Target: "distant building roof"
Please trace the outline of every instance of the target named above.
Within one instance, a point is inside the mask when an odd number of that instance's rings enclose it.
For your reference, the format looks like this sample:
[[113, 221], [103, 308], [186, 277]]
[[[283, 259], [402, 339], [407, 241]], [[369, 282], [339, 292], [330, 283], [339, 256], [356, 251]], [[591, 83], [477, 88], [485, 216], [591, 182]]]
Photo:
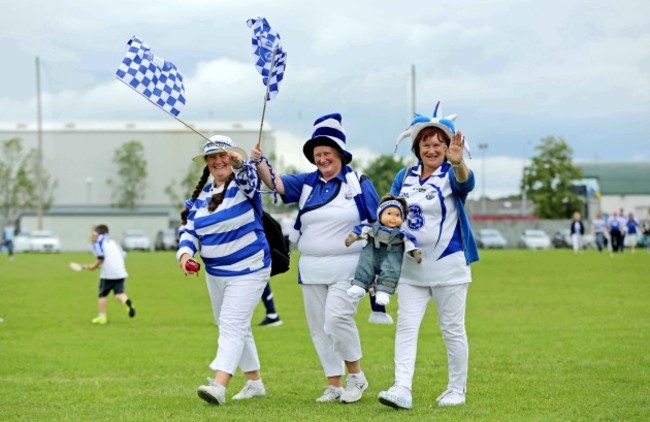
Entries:
[[601, 195], [650, 195], [650, 162], [590, 162], [588, 163], [575, 163], [576, 166], [582, 169], [583, 174], [583, 178], [596, 178], [599, 182]]

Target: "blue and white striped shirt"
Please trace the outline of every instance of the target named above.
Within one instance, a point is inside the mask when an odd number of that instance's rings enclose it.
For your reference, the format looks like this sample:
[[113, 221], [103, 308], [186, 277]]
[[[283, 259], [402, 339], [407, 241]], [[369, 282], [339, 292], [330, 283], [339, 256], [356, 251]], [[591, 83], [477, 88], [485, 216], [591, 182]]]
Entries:
[[261, 219], [262, 211], [261, 197], [257, 189], [259, 182], [257, 174], [249, 163], [245, 163], [241, 169], [234, 169], [235, 175], [234, 181], [227, 186], [223, 201], [214, 212], [209, 212], [207, 208], [213, 194], [217, 192], [211, 183], [205, 186], [190, 210], [186, 224], [181, 231], [177, 259], [186, 253], [193, 256], [199, 250], [207, 273], [214, 276], [231, 277], [252, 273], [270, 266], [271, 262], [269, 250]]

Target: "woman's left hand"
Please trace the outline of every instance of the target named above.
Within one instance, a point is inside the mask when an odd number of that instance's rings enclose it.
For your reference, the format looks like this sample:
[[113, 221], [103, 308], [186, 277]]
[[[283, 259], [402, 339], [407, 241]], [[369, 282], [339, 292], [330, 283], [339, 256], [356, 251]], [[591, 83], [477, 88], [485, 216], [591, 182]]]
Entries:
[[447, 160], [453, 163], [460, 163], [463, 158], [463, 154], [465, 139], [462, 132], [458, 131], [453, 135], [449, 146], [447, 150], [446, 156]]

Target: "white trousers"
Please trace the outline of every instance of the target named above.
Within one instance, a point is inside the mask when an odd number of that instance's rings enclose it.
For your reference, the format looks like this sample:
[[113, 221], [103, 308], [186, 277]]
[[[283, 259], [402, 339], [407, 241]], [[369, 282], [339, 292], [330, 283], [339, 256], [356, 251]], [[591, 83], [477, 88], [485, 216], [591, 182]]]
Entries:
[[571, 235], [572, 243], [573, 250], [577, 252], [581, 250], [582, 248], [582, 235], [581, 235], [577, 233]]
[[238, 365], [243, 372], [259, 370], [260, 366], [259, 358], [251, 328], [251, 322], [254, 311], [261, 298], [264, 288], [270, 277], [270, 268], [245, 275], [234, 277], [216, 277], [206, 273], [206, 281], [215, 321], [219, 328], [218, 346], [216, 356], [210, 365], [211, 370], [234, 374]]
[[438, 320], [447, 352], [448, 364], [448, 387], [462, 391], [466, 390], [468, 367], [468, 342], [465, 329], [465, 319], [466, 299], [469, 283], [447, 286], [424, 287], [404, 284], [399, 283], [397, 288], [398, 304], [397, 320], [395, 342], [395, 384], [412, 390], [412, 383], [415, 367], [419, 329], [425, 313], [429, 300], [433, 297], [436, 303], [438, 314]]
[[317, 284], [313, 285], [305, 284], [301, 285], [308, 326], [315, 349], [320, 359], [326, 377], [341, 376], [345, 374], [344, 361], [353, 362], [361, 359], [362, 354], [359, 334], [354, 317], [355, 317], [359, 301], [351, 298], [347, 295], [347, 290], [351, 285], [349, 279], [329, 285]]

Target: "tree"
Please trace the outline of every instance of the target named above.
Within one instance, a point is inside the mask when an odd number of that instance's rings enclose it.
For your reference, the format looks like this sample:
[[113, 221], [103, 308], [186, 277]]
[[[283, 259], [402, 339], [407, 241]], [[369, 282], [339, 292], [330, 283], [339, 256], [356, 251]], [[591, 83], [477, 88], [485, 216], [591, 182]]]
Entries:
[[112, 198], [114, 205], [123, 208], [135, 208], [139, 200], [144, 198], [146, 185], [144, 181], [147, 175], [146, 166], [146, 161], [144, 158], [144, 149], [141, 143], [135, 140], [132, 140], [123, 144], [120, 148], [115, 151], [113, 162], [117, 164], [118, 168], [117, 174], [119, 178], [118, 180], [108, 179], [107, 183], [112, 189]]
[[399, 170], [407, 166], [407, 163], [403, 157], [396, 158], [392, 155], [380, 155], [376, 160], [370, 163], [364, 172], [372, 181], [378, 194], [380, 197], [390, 192], [395, 175]]
[[190, 197], [196, 186], [200, 178], [203, 166], [195, 162], [192, 162], [183, 178], [179, 183], [174, 179], [165, 187], [164, 191], [170, 200], [170, 202], [175, 209], [181, 210], [184, 206], [184, 202]]
[[[33, 209], [36, 205], [37, 188], [38, 184], [36, 167], [37, 163], [37, 151], [32, 149], [24, 154], [22, 143], [18, 137], [3, 141], [1, 146], [0, 167], [0, 211], [5, 221], [13, 219], [21, 209]], [[42, 173], [43, 199], [43, 210], [49, 209], [53, 201], [53, 191], [57, 184], [56, 180], [52, 179], [45, 169]]]
[[521, 186], [535, 206], [534, 213], [541, 218], [570, 218], [574, 211], [583, 209], [585, 200], [575, 193], [572, 181], [581, 178], [581, 170], [573, 165], [571, 156], [572, 150], [563, 139], [550, 136], [541, 139], [539, 144], [534, 148], [540, 153], [533, 158], [530, 166], [524, 169]]

